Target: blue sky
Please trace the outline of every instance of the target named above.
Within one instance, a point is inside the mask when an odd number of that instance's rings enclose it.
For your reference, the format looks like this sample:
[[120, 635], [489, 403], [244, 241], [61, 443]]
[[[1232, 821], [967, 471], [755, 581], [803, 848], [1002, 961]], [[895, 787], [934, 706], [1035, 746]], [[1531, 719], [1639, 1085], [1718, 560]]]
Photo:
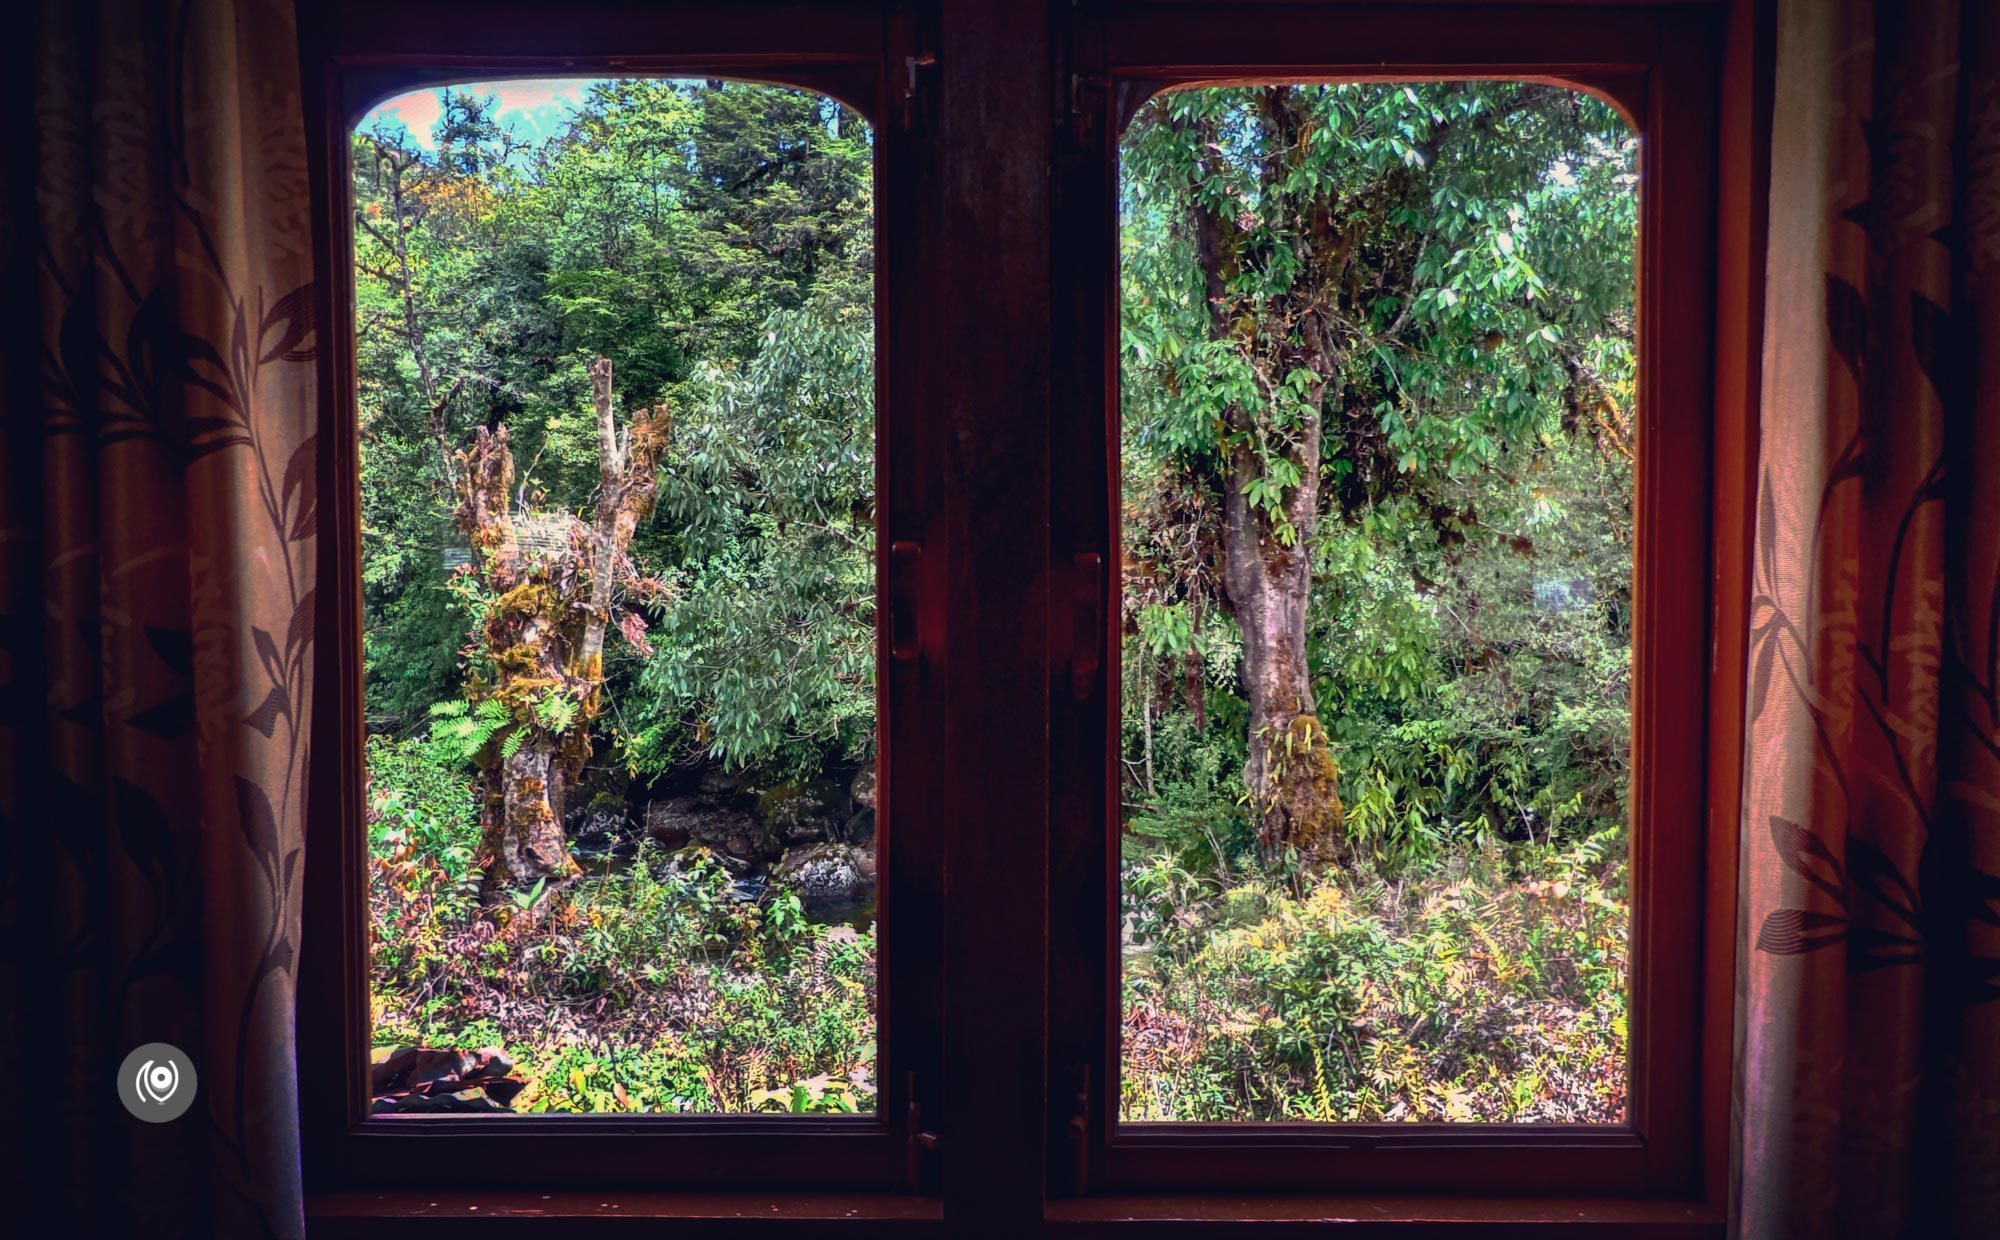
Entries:
[[[592, 85], [593, 79], [523, 79], [519, 80], [466, 84], [449, 89], [497, 96], [496, 120], [522, 141], [538, 141], [560, 131]], [[358, 128], [371, 131], [381, 123], [401, 123], [409, 132], [415, 144], [427, 150], [434, 149], [431, 133], [442, 112], [443, 88], [425, 88], [391, 98], [368, 112]]]

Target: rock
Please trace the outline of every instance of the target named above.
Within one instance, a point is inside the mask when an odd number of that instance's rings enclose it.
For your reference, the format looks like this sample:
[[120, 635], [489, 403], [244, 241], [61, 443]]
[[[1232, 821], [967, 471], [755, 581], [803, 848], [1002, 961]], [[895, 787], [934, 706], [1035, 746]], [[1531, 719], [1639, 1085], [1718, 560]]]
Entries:
[[617, 843], [630, 835], [632, 826], [630, 819], [621, 809], [618, 813], [595, 809], [585, 814], [572, 830], [570, 839], [573, 851], [588, 855], [604, 854], [612, 851]]
[[871, 812], [877, 808], [877, 774], [875, 764], [871, 762], [856, 773], [849, 790], [853, 802]]
[[702, 773], [697, 785], [701, 794], [713, 799], [724, 799], [734, 797], [742, 790], [741, 779], [721, 767], [710, 767]]
[[400, 1099], [375, 1099], [370, 1110], [375, 1113], [390, 1112], [408, 1114], [431, 1113], [492, 1113], [509, 1111], [508, 1106], [492, 1097], [483, 1089], [470, 1088], [445, 1094], [431, 1093], [407, 1096]]
[[801, 900], [809, 903], [852, 900], [864, 894], [873, 886], [875, 868], [873, 854], [844, 844], [828, 843], [789, 851], [778, 865], [775, 877], [798, 894]]
[[528, 1083], [512, 1075], [515, 1064], [501, 1047], [486, 1047], [474, 1052], [402, 1047], [376, 1049], [371, 1053], [370, 1112], [504, 1112]]
[[873, 811], [864, 809], [852, 816], [846, 825], [843, 837], [846, 842], [865, 848], [873, 848], [876, 816]]
[[371, 1051], [371, 1093], [379, 1094], [385, 1092], [395, 1084], [405, 1081], [420, 1051], [414, 1047], [377, 1047]]
[[784, 845], [830, 841], [840, 837], [849, 815], [847, 791], [837, 780], [822, 779], [778, 785], [759, 794], [756, 814], [759, 822]]
[[751, 814], [697, 795], [652, 802], [647, 805], [645, 831], [648, 838], [668, 849], [677, 849], [692, 844], [699, 844], [742, 861], [772, 855], [776, 852], [775, 842]]
[[403, 1083], [412, 1091], [463, 1078], [476, 1070], [477, 1062], [474, 1057], [458, 1051], [432, 1050], [419, 1050], [414, 1064], [403, 1079]]
[[706, 803], [697, 797], [677, 797], [671, 799], [654, 801], [646, 804], [644, 816], [644, 833], [647, 838], [667, 848], [678, 848], [691, 842], [694, 830], [701, 816], [707, 812]]

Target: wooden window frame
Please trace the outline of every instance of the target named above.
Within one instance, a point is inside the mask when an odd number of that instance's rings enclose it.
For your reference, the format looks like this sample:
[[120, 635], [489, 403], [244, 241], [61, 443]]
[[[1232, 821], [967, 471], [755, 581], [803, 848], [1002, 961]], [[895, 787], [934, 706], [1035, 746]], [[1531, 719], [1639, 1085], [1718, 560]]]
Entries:
[[[1741, 642], [1716, 640], [1707, 652], [1707, 694], [1686, 726], [1705, 746], [1703, 903], [1662, 919], [1699, 937], [1698, 976], [1680, 982], [1699, 1020], [1684, 1033], [1685, 1117], [1670, 1153], [1533, 1148], [1529, 1160], [1578, 1170], [1624, 1158], [1623, 1180], [1412, 1182], [1425, 1135], [1194, 1133], [1192, 1143], [1106, 1140], [1119, 1011], [1101, 916], [1114, 883], [1105, 793], [1117, 648], [1104, 575], [1076, 557], [1112, 549], [1116, 334], [1112, 146], [1112, 71], [1140, 82], [1175, 64], [1188, 73], [1354, 68], [1361, 46], [1401, 69], [1546, 75], [1616, 92], [1639, 85], [1660, 48], [1600, 61], [1575, 49], [1587, 31], [1647, 22], [1693, 28], [1705, 85], [1698, 99], [1645, 100], [1655, 119], [1718, 116], [1712, 188], [1680, 205], [1715, 231], [1673, 305], [1706, 315], [1677, 390], [1710, 414], [1706, 610], [1718, 635], [1746, 633], [1768, 162], [1773, 0], [1570, 0], [1376, 4], [974, 0], [300, 0], [301, 51], [315, 205], [323, 419], [313, 774], [300, 987], [301, 1127], [309, 1222], [315, 1237], [508, 1229], [566, 1236], [600, 1223], [671, 1220], [676, 1235], [1262, 1235], [1309, 1228], [1353, 1236], [1511, 1235], [1719, 1237], [1728, 1192], [1736, 810], [1744, 699]], [[886, 866], [903, 935], [883, 964], [884, 1092], [876, 1116], [860, 1122], [686, 1116], [643, 1121], [446, 1117], [386, 1132], [365, 1118], [366, 919], [361, 817], [358, 503], [346, 164], [348, 126], [362, 103], [402, 86], [508, 75], [704, 72], [790, 82], [844, 97], [877, 123], [879, 424], [908, 450], [877, 491], [909, 520], [895, 535], [923, 546], [914, 592], [923, 658], [891, 687], [884, 718], [928, 713], [940, 726], [896, 742], [899, 764], [931, 773]], [[1403, 1167], [1380, 1180], [1326, 1173], [1335, 1159]], [[1282, 53], [1248, 48], [1258, 24], [1287, 27]], [[1181, 47], [1173, 56], [1129, 52], [1135, 34]], [[893, 1050], [886, 1034], [891, 990], [900, 996]], [[1448, 1156], [1484, 1158], [1476, 1140]]]
[[[929, 1169], [914, 1126], [921, 1122], [919, 1083], [937, 1079], [937, 953], [930, 936], [888, 934], [893, 917], [920, 925], [941, 915], [939, 839], [922, 829], [896, 830], [932, 817], [925, 780], [896, 777], [932, 765], [938, 692], [922, 658], [892, 658], [890, 624], [877, 626], [879, 799], [878, 1098], [874, 1114], [853, 1116], [369, 1115], [368, 1108], [369, 999], [358, 445], [349, 135], [369, 107], [406, 89], [512, 78], [603, 76], [717, 77], [798, 86], [841, 99], [875, 128], [877, 394], [878, 614], [929, 618], [939, 607], [906, 605], [932, 586], [921, 557], [891, 557], [892, 543], [924, 545], [932, 499], [916, 393], [921, 145], [905, 68], [911, 24], [894, 4], [661, 4], [642, 9], [605, 3], [480, 4], [480, 22], [443, 0], [375, 0], [302, 13], [301, 47], [311, 149], [321, 357], [316, 684], [299, 1034], [301, 1109], [303, 1163], [309, 1192], [442, 1188], [454, 1178], [443, 1166], [505, 1167], [510, 1188], [903, 1193], [922, 1189]], [[919, 652], [938, 635], [918, 633]]]
[[[1732, 453], [1748, 411], [1716, 390], [1716, 149], [1727, 14], [1695, 6], [1381, 5], [1112, 4], [1082, 12], [1073, 35], [1071, 149], [1058, 178], [1059, 270], [1076, 274], [1056, 297], [1068, 319], [1054, 334], [1072, 345], [1055, 365], [1078, 398], [1055, 418], [1056, 563], [1072, 565], [1070, 589], [1106, 600], [1073, 640], [1071, 692], [1053, 698], [1051, 943], [1088, 948], [1051, 953], [1050, 1004], [1069, 1019], [1051, 1027], [1051, 1082], [1067, 1083], [1068, 1112], [1050, 1117], [1051, 1182], [1075, 1198], [1172, 1193], [1464, 1194], [1697, 1201], [1707, 1198], [1727, 1096], [1703, 1059], [1726, 1045], [1732, 940], [1707, 932], [1704, 903], [1729, 896], [1709, 880], [1734, 869], [1733, 750], [1710, 755], [1710, 736], [1742, 708], [1727, 679], [1743, 628], [1740, 599], [1723, 580], [1741, 569], [1719, 537], [1741, 521], [1743, 480]], [[1635, 480], [1632, 892], [1628, 1120], [1608, 1125], [1497, 1124], [1117, 1123], [1122, 1005], [1119, 965], [1119, 748], [1118, 465], [1118, 143], [1126, 122], [1156, 92], [1197, 84], [1263, 81], [1456, 79], [1533, 79], [1591, 92], [1616, 105], [1640, 137], [1638, 464]]]

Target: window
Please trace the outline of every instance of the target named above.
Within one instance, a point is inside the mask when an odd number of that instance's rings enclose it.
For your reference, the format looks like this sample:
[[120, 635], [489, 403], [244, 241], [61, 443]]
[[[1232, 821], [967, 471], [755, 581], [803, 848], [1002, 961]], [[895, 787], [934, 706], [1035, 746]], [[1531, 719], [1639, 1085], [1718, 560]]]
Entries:
[[693, 79], [562, 79], [419, 90], [377, 105], [357, 128], [353, 152], [371, 921], [372, 1111], [387, 1115], [476, 1108], [487, 1113], [869, 1112], [875, 1107], [875, 640], [872, 133], [855, 112], [827, 96], [785, 87]]
[[[1321, 1217], [1364, 1195], [1379, 1216], [1660, 1222], [1715, 1235], [1731, 938], [1708, 886], [1728, 883], [1727, 773], [1707, 760], [1736, 699], [1711, 632], [1737, 632], [1744, 433], [1711, 365], [1718, 24], [1708, 7], [1227, 5], [502, 5], [504, 20], [455, 22], [452, 0], [405, 0], [405, 17], [357, 4], [307, 21], [324, 235], [321, 637], [301, 1033], [306, 1167], [329, 1211], [468, 1212], [437, 1163], [508, 1168], [503, 1200], [562, 1225], [607, 1212], [865, 1222], [884, 1233], [1034, 1235], [1127, 1221]], [[1269, 650], [1249, 651], [1228, 543], [1231, 509], [1261, 522], [1235, 567], [1294, 556], [1309, 567]], [[1288, 305], [1283, 274], [1335, 201], [1374, 212], [1332, 291]], [[1248, 681], [1291, 656], [1313, 706], [1254, 717]]]
[[1625, 1115], [1626, 776], [1629, 769], [1636, 139], [1608, 103], [1540, 83], [1453, 81], [1193, 87], [1156, 96], [1128, 124], [1120, 144], [1123, 896], [1121, 1120], [1618, 1122]]
[[[909, 321], [880, 297], [908, 277], [906, 154], [883, 27], [836, 20], [789, 23], [798, 51], [744, 55], [755, 12], [674, 25], [680, 59], [463, 63], [459, 47], [388, 64], [363, 51], [326, 59], [327, 282], [335, 289], [329, 395], [337, 501], [322, 513], [335, 611], [320, 734], [342, 738], [321, 761], [315, 924], [350, 926], [317, 961], [304, 1040], [340, 1067], [307, 1102], [306, 1139], [318, 1184], [434, 1184], [418, 1148], [505, 1149], [524, 1186], [655, 1183], [921, 1188], [929, 1169], [906, 1148], [918, 1081], [936, 1079], [932, 964], [921, 936], [904, 949], [892, 908], [933, 886], [939, 866], [922, 777], [936, 706], [917, 674], [923, 538], [908, 379], [891, 346]], [[334, 21], [316, 37], [379, 47], [394, 27]]]
[[1101, 945], [1093, 962], [1053, 960], [1059, 1004], [1102, 1014], [1054, 1037], [1053, 1069], [1074, 1093], [1063, 1171], [1082, 1194], [1160, 1191], [1658, 1191], [1689, 1182], [1697, 1153], [1689, 1097], [1698, 1015], [1704, 751], [1675, 721], [1703, 716], [1709, 474], [1705, 281], [1665, 254], [1706, 251], [1705, 225], [1660, 208], [1705, 194], [1705, 120], [1661, 101], [1706, 91], [1693, 21], [1579, 12], [1558, 33], [1491, 14], [1424, 31], [1385, 15], [1314, 11], [1253, 26], [1198, 9], [1169, 24], [1110, 10], [1086, 27], [1069, 192], [1080, 329], [1066, 363], [1101, 404], [1072, 405], [1055, 491], [1098, 497], [1058, 503], [1078, 590], [1118, 600], [1072, 638], [1074, 680], [1055, 752], [1103, 754], [1100, 770], [1061, 766], [1053, 938]]

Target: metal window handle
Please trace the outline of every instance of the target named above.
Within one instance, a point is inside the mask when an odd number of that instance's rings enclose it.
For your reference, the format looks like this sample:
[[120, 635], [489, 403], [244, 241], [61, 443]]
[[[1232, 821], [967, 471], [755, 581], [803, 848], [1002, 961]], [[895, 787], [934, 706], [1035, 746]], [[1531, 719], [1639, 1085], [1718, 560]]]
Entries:
[[890, 655], [893, 660], [904, 662], [917, 660], [920, 653], [918, 591], [917, 571], [922, 553], [921, 543], [913, 540], [896, 540], [890, 544]]
[[906, 1090], [909, 1099], [905, 1119], [905, 1184], [907, 1193], [916, 1194], [924, 1191], [927, 1182], [925, 1153], [938, 1150], [942, 1139], [937, 1133], [923, 1129], [921, 1108], [916, 1093], [916, 1074], [912, 1072], [906, 1075]]
[[1087, 699], [1093, 690], [1102, 664], [1105, 583], [1103, 554], [1092, 551], [1073, 555], [1074, 623], [1071, 646], [1072, 693], [1078, 701]]

